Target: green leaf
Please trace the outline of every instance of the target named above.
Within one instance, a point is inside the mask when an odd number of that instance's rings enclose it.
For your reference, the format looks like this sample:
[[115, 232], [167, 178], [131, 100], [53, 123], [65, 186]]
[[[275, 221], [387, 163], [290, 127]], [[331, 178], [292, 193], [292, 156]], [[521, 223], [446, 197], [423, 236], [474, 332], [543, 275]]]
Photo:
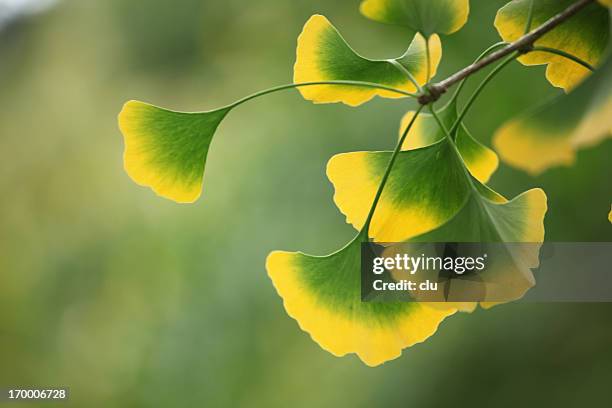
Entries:
[[206, 158], [215, 130], [231, 108], [223, 108], [207, 112], [189, 113], [172, 111], [137, 101], [129, 101], [124, 106], [118, 118], [120, 129], [124, 137], [125, 146], [124, 159], [124, 167], [129, 176], [138, 184], [152, 188], [158, 195], [182, 203], [192, 203], [200, 196]]
[[[558, 49], [577, 57], [593, 66], [598, 65], [603, 58], [609, 42], [610, 32], [610, 14], [608, 9], [594, 2], [566, 21], [536, 41], [534, 45]], [[547, 64], [546, 77], [551, 84], [567, 91], [574, 87], [591, 73], [588, 69], [577, 63], [561, 56], [541, 51], [534, 51], [521, 56], [517, 59], [525, 65], [538, 65]], [[523, 35], [528, 16], [531, 0], [513, 0], [498, 11], [495, 21], [495, 27], [504, 41], [509, 42], [515, 41]], [[540, 25], [575, 2], [575, 0], [534, 0], [532, 27], [534, 28]]]
[[[400, 152], [378, 204], [370, 226], [370, 236], [378, 242], [400, 242], [414, 236], [434, 229], [452, 217], [462, 206], [469, 194], [469, 185], [465, 178], [460, 160], [453, 151], [449, 142], [445, 139], [427, 147], [415, 150]], [[334, 201], [347, 220], [358, 230], [362, 228], [392, 152], [353, 152], [335, 155], [328, 163], [327, 174], [335, 189]]]
[[534, 110], [511, 120], [502, 126], [494, 135], [494, 144], [502, 159], [509, 164], [534, 174], [538, 174], [553, 166], [573, 164], [578, 149], [594, 145], [612, 136], [612, 59], [609, 58], [603, 66], [568, 95], [561, 95], [541, 105]]
[[[298, 39], [294, 77], [294, 83], [307, 82], [345, 80], [368, 82], [391, 86], [409, 92], [416, 92], [417, 89], [404, 70], [408, 71], [420, 85], [427, 81], [427, 61], [425, 39], [417, 33], [405, 54], [394, 60], [372, 60], [361, 56], [350, 47], [333, 25], [322, 15], [313, 15], [305, 25]], [[303, 97], [316, 103], [329, 103], [342, 102], [351, 106], [357, 106], [376, 96], [388, 98], [405, 97], [385, 90], [350, 86], [341, 86], [319, 85], [300, 89]], [[432, 75], [434, 75], [441, 57], [441, 48], [439, 36], [433, 36], [429, 39]]]
[[[469, 197], [471, 181], [466, 175], [466, 166], [476, 178], [486, 182], [499, 163], [494, 152], [475, 141], [462, 125], [459, 129], [456, 138], [460, 156], [453, 143], [444, 136], [434, 118], [427, 114], [421, 114], [416, 120], [403, 148], [399, 154], [374, 214], [370, 228], [370, 236], [378, 242], [400, 242], [436, 228], [446, 222], [457, 213]], [[334, 201], [349, 222], [359, 231], [363, 226], [392, 152], [354, 152], [336, 155], [328, 163], [327, 174], [335, 189]], [[450, 127], [457, 117], [456, 106], [452, 103], [439, 111], [446, 126]], [[404, 119], [409, 119], [414, 115], [410, 111]]]
[[[547, 197], [541, 189], [532, 189], [521, 194], [512, 200], [505, 202], [493, 201], [481, 194], [473, 194], [457, 215], [439, 228], [428, 233], [415, 237], [410, 241], [427, 243], [436, 242], [475, 242], [482, 243], [482, 252], [495, 254], [484, 273], [480, 275], [486, 288], [486, 296], [481, 305], [486, 308], [499, 304], [519, 299], [536, 283], [531, 270], [538, 267], [540, 243], [544, 241], [545, 230], [543, 221], [547, 210]], [[476, 305], [467, 303], [460, 308], [469, 310]], [[489, 243], [509, 243], [505, 246], [489, 246]]]
[[296, 252], [273, 251], [267, 258], [266, 269], [278, 293], [283, 299], [286, 312], [298, 322], [301, 329], [309, 333], [314, 341], [324, 349], [338, 357], [354, 352], [368, 366], [375, 366], [398, 357], [403, 349], [423, 341], [433, 334], [442, 320], [457, 311], [452, 308], [436, 308], [424, 303], [411, 302], [389, 303], [361, 301], [361, 243], [368, 239], [360, 233], [355, 239], [342, 249], [328, 256], [314, 256]]
[[456, 32], [466, 23], [469, 13], [469, 0], [365, 0], [361, 3], [360, 11], [367, 18], [384, 23], [406, 26], [428, 37], [434, 33], [449, 34]]
[[466, 293], [478, 294], [480, 304], [485, 308], [519, 299], [536, 283], [531, 269], [539, 267], [539, 252], [544, 236], [543, 220], [547, 208], [545, 195], [541, 189], [532, 189], [507, 202], [494, 202], [481, 195], [473, 195], [457, 215], [437, 229], [412, 239], [407, 243], [391, 246], [386, 250], [384, 256], [393, 256], [397, 253], [426, 253], [434, 248], [430, 243], [460, 243], [467, 242], [478, 243], [478, 254], [488, 256], [485, 269], [474, 276], [460, 276], [434, 275], [435, 271], [423, 270], [415, 276], [408, 277], [406, 271], [392, 271], [392, 275], [395, 280], [421, 278], [439, 282], [439, 291], [422, 293], [412, 292], [413, 298], [418, 301], [426, 301], [451, 302], [439, 304], [439, 308], [452, 306], [463, 311], [473, 311], [477, 303], [466, 301]]

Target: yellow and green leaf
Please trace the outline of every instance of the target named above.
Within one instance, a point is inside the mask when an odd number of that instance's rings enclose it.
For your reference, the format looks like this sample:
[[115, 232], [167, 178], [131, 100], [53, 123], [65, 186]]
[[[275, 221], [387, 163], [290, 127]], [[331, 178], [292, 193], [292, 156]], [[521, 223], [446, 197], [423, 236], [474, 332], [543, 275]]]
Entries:
[[[399, 153], [373, 217], [369, 233], [377, 242], [399, 242], [434, 229], [456, 214], [468, 197], [469, 186], [464, 174], [463, 165], [449, 142], [445, 139], [426, 147]], [[331, 158], [327, 167], [327, 174], [335, 189], [334, 200], [341, 212], [346, 215], [347, 222], [351, 224], [358, 230], [362, 228], [392, 152], [351, 152], [337, 155]]]
[[[577, 14], [536, 41], [534, 45], [557, 49], [575, 56], [593, 66], [597, 66], [603, 58], [609, 42], [610, 32], [610, 17], [609, 10], [600, 4], [593, 2]], [[587, 68], [573, 61], [558, 55], [540, 51], [533, 51], [521, 56], [517, 59], [525, 65], [538, 65], [547, 64], [546, 77], [551, 84], [567, 91], [574, 87], [584, 79], [590, 72]], [[531, 0], [513, 0], [498, 11], [495, 21], [495, 27], [504, 41], [509, 42], [515, 41], [522, 36], [527, 22]], [[540, 25], [575, 2], [575, 0], [534, 0], [532, 27], [534, 28]]]
[[[417, 92], [416, 87], [397, 64], [399, 64], [413, 76], [420, 85], [427, 81], [427, 58], [425, 38], [417, 33], [404, 55], [394, 60], [374, 60], [363, 57], [352, 49], [332, 24], [322, 15], [313, 15], [305, 25], [298, 39], [294, 77], [294, 83], [307, 82], [347, 80], [376, 83], [396, 88], [408, 92]], [[377, 96], [388, 98], [398, 98], [404, 96], [388, 91], [354, 86], [319, 85], [301, 88], [300, 91], [305, 99], [318, 103], [329, 103], [342, 102], [351, 106], [357, 106]], [[441, 58], [441, 44], [438, 36], [434, 35], [429, 40], [432, 76], [434, 75]]]
[[[539, 251], [545, 235], [544, 218], [547, 211], [547, 197], [541, 189], [533, 189], [525, 192], [509, 201], [497, 193], [476, 180], [472, 179], [473, 188], [467, 201], [455, 216], [439, 227], [429, 232], [412, 238], [400, 246], [396, 245], [388, 247], [389, 256], [398, 251], [406, 253], [408, 247], [415, 253], [421, 253], [424, 248], [431, 248], [431, 243], [480, 243], [480, 254], [491, 254], [487, 262], [485, 270], [479, 273], [476, 280], [461, 276], [448, 279], [439, 280], [439, 292], [413, 293], [413, 297], [416, 301], [429, 302], [431, 306], [441, 310], [452, 308], [467, 312], [473, 311], [478, 303], [465, 300], [466, 291], [472, 293], [478, 288], [480, 305], [485, 308], [519, 299], [536, 283], [532, 271], [539, 266]], [[391, 271], [395, 280], [409, 279], [405, 271]], [[436, 279], [431, 270], [420, 279]], [[460, 298], [453, 298], [452, 292], [458, 294]], [[427, 245], [418, 249], [419, 243]], [[449, 298], [443, 297], [446, 293], [451, 294]]]
[[445, 34], [450, 34], [459, 30], [466, 23], [469, 13], [469, 0], [365, 0], [361, 3], [360, 11], [367, 18], [384, 23], [406, 26], [428, 37], [434, 33]]
[[509, 164], [534, 174], [538, 174], [553, 166], [573, 164], [578, 149], [596, 144], [612, 135], [612, 59], [608, 59], [601, 67], [568, 95], [561, 95], [540, 106], [531, 112], [509, 121], [498, 130], [494, 137], [494, 144], [502, 159]]
[[[456, 136], [457, 149], [444, 135], [432, 115], [421, 114], [416, 120], [396, 161], [380, 199], [370, 227], [370, 236], [379, 242], [400, 242], [435, 229], [453, 217], [469, 198], [471, 181], [466, 177], [466, 167], [479, 181], [486, 182], [497, 167], [498, 159], [494, 152], [477, 142], [462, 125], [459, 129]], [[369, 209], [392, 152], [352, 152], [337, 155], [331, 158], [327, 167], [327, 174], [335, 189], [334, 201], [349, 223], [359, 230], [364, 225]], [[452, 104], [441, 109], [439, 115], [449, 129], [457, 117], [456, 107]], [[410, 119], [414, 113], [408, 113], [406, 119]]]
[[361, 302], [361, 243], [368, 239], [361, 232], [352, 242], [342, 249], [328, 256], [314, 256], [296, 252], [275, 251], [269, 254], [266, 263], [266, 269], [277, 291], [282, 298], [287, 312], [321, 347], [336, 356], [354, 353], [368, 366], [375, 366], [398, 357], [403, 349], [423, 341], [433, 334], [442, 320], [457, 311], [451, 308], [435, 308], [424, 303], [410, 302]]
[[[431, 243], [436, 242], [474, 242], [481, 243], [483, 253], [491, 252], [495, 256], [489, 257], [486, 269], [478, 275], [485, 290], [484, 300], [479, 303], [485, 308], [521, 298], [536, 283], [531, 270], [538, 267], [540, 245], [545, 239], [544, 219], [547, 209], [547, 197], [541, 189], [532, 189], [509, 201], [499, 199], [499, 195], [487, 198], [485, 191], [471, 194], [470, 198], [460, 211], [450, 220], [438, 229], [413, 238], [411, 242]], [[470, 310], [476, 305], [466, 302], [459, 308]], [[494, 243], [508, 243], [501, 246]], [[446, 282], [451, 286], [453, 280]]]
[[224, 108], [207, 112], [189, 113], [172, 111], [137, 101], [129, 101], [124, 106], [118, 118], [120, 129], [124, 137], [125, 146], [124, 157], [124, 167], [129, 176], [138, 184], [152, 188], [160, 196], [182, 203], [193, 203], [201, 194], [203, 177], [206, 158], [213, 135], [218, 126], [231, 108]]

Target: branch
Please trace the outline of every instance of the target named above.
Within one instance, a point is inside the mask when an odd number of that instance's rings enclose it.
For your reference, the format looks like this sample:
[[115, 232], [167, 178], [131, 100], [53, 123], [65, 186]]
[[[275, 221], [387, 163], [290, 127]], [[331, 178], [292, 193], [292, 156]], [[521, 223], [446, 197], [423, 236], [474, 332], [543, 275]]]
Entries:
[[531, 51], [533, 47], [533, 43], [547, 33], [574, 15], [594, 1], [595, 0], [579, 0], [560, 13], [551, 18], [534, 30], [526, 34], [517, 40], [509, 44], [502, 49], [493, 53], [479, 61], [466, 67], [445, 79], [441, 81], [428, 86], [429, 93], [419, 96], [419, 103], [425, 105], [435, 101], [449, 89], [453, 85], [477, 72], [491, 64], [516, 51], [523, 53]]

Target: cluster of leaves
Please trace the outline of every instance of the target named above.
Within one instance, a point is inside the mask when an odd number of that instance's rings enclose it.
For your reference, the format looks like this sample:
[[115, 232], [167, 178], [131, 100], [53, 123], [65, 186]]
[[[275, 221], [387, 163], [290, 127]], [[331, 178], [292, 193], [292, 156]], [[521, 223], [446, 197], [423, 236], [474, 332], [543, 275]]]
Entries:
[[[430, 304], [422, 302], [389, 303], [361, 302], [360, 280], [361, 242], [543, 242], [547, 198], [541, 189], [531, 189], [509, 200], [485, 185], [498, 166], [498, 155], [475, 139], [461, 121], [466, 111], [458, 108], [458, 92], [439, 110], [430, 105], [431, 113], [407, 112], [400, 125], [400, 139], [395, 151], [354, 152], [335, 155], [328, 163], [327, 174], [335, 189], [334, 202], [358, 232], [353, 240], [341, 249], [327, 256], [314, 256], [296, 252], [273, 251], [265, 265], [289, 315], [322, 347], [337, 356], [354, 353], [368, 365], [377, 365], [399, 356], [402, 350], [431, 336], [444, 318], [459, 311], [472, 311], [476, 304]], [[379, 60], [368, 59], [355, 52], [326, 17], [312, 15], [298, 38], [293, 84], [258, 93], [224, 107], [206, 112], [186, 113], [172, 111], [134, 100], [127, 103], [120, 114], [119, 125], [125, 139], [125, 169], [136, 183], [150, 187], [160, 195], [178, 202], [193, 202], [200, 196], [206, 158], [216, 128], [231, 110], [250, 99], [277, 90], [298, 86], [303, 97], [315, 103], [343, 103], [355, 107], [375, 97], [402, 98], [424, 93], [442, 58], [441, 34], [452, 34], [467, 22], [470, 0], [363, 0], [361, 13], [374, 21], [405, 26], [416, 32], [406, 52], [398, 58]], [[547, 78], [553, 84], [570, 92], [503, 126], [495, 136], [495, 146], [506, 162], [534, 173], [571, 160], [576, 149], [609, 136], [612, 111], [610, 61], [606, 62], [591, 76], [588, 67], [601, 65], [609, 41], [609, 9], [593, 2], [584, 11], [536, 41], [533, 49], [518, 56], [524, 65], [547, 64]], [[514, 0], [498, 11], [495, 25], [505, 43], [514, 40], [572, 4], [571, 0]], [[535, 253], [525, 254], [528, 267], [538, 266], [537, 246]], [[520, 297], [534, 282], [528, 278], [514, 296]]]

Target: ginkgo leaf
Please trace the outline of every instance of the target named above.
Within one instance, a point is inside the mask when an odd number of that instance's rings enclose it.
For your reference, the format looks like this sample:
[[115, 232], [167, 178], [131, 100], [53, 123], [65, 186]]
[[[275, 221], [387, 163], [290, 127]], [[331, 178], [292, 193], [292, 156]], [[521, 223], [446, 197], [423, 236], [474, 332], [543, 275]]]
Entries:
[[[536, 283], [531, 270], [538, 267], [540, 245], [545, 239], [544, 218], [547, 211], [547, 197], [541, 189], [532, 189], [521, 194], [512, 200], [492, 200], [483, 195], [484, 191], [479, 188], [479, 192], [471, 194], [470, 198], [460, 211], [448, 222], [436, 229], [420, 236], [415, 237], [410, 241], [423, 243], [442, 242], [473, 242], [482, 243], [482, 253], [492, 252], [496, 254], [488, 260], [495, 263], [489, 263], [484, 272], [480, 274], [487, 292], [485, 299], [481, 304], [484, 308], [521, 298]], [[487, 251], [487, 246], [492, 243], [492, 251]], [[502, 247], [494, 243], [508, 243]], [[469, 308], [468, 304], [464, 304], [463, 308]]]
[[612, 222], [612, 204], [611, 207], [610, 211], [608, 215], [608, 219], [611, 224]]
[[[426, 147], [399, 153], [377, 206], [369, 231], [371, 237], [378, 242], [399, 242], [431, 230], [441, 225], [457, 213], [467, 199], [469, 192], [469, 185], [460, 159], [449, 142], [445, 139]], [[335, 187], [334, 201], [349, 223], [359, 231], [363, 226], [392, 152], [382, 152], [355, 152], [339, 154], [331, 158], [327, 167], [327, 176]]]
[[360, 11], [366, 17], [379, 22], [406, 26], [428, 37], [433, 33], [450, 34], [459, 30], [467, 21], [469, 13], [469, 0], [365, 0], [361, 3]]
[[[332, 24], [322, 15], [313, 15], [305, 25], [298, 39], [294, 72], [294, 83], [304, 82], [348, 80], [375, 83], [393, 87], [408, 92], [417, 92], [416, 88], [402, 68], [408, 71], [420, 85], [427, 81], [427, 60], [425, 39], [417, 33], [405, 54], [394, 60], [373, 60], [365, 58], [355, 52], [347, 43]], [[389, 91], [352, 86], [341, 86], [319, 85], [300, 89], [303, 97], [316, 103], [329, 103], [342, 102], [351, 106], [357, 106], [376, 96], [391, 98], [406, 97]], [[431, 60], [431, 77], [435, 73], [441, 57], [441, 44], [438, 36], [432, 36], [429, 41]], [[395, 66], [400, 63], [401, 67]]]
[[534, 174], [538, 174], [553, 166], [573, 164], [577, 150], [586, 146], [591, 146], [612, 135], [612, 59], [608, 59], [597, 71], [568, 95], [560, 95], [526, 114], [511, 120], [505, 124], [496, 132], [493, 142], [502, 159], [509, 164]]
[[124, 167], [129, 176], [138, 184], [152, 188], [158, 195], [182, 203], [189, 203], [197, 200], [201, 193], [205, 163], [210, 144], [216, 129], [231, 108], [224, 108], [207, 112], [189, 113], [172, 111], [137, 101], [129, 101], [124, 106], [118, 118], [120, 129], [124, 137], [125, 146], [124, 159]]
[[410, 302], [363, 302], [361, 298], [361, 243], [368, 238], [360, 233], [354, 240], [342, 249], [328, 256], [314, 256], [296, 252], [275, 251], [269, 254], [266, 263], [266, 269], [277, 291], [282, 298], [287, 313], [298, 322], [301, 329], [309, 333], [314, 341], [324, 349], [337, 356], [354, 353], [368, 366], [375, 366], [398, 357], [403, 349], [423, 341], [433, 334], [442, 320], [457, 310], [450, 308], [434, 308], [424, 303]]
[[[468, 198], [470, 191], [470, 181], [466, 176], [466, 167], [478, 180], [486, 181], [497, 167], [498, 161], [496, 154], [473, 139], [464, 127], [459, 128], [456, 141], [457, 147], [443, 135], [436, 121], [431, 115], [421, 114], [416, 120], [396, 161], [375, 211], [369, 231], [372, 238], [379, 242], [400, 242], [438, 227], [456, 214]], [[369, 209], [392, 152], [352, 152], [337, 155], [331, 158], [327, 167], [327, 174], [335, 189], [334, 201], [349, 223], [360, 230], [365, 222]], [[441, 109], [439, 115], [449, 129], [457, 117], [456, 108], [452, 104]], [[411, 118], [414, 113], [407, 113], [407, 119]]]
[[612, 6], [612, 0], [598, 0], [600, 4], [601, 3], [603, 5], [610, 7]]
[[[455, 137], [457, 147], [466, 165], [474, 177], [483, 183], [487, 183], [492, 175], [496, 170], [499, 164], [499, 160], [496, 153], [476, 140], [462, 123], [458, 128]], [[432, 115], [425, 113], [421, 113], [414, 123], [409, 136], [405, 140], [402, 146], [402, 150], [411, 150], [427, 146], [435, 143], [443, 139], [445, 135]], [[453, 100], [436, 112], [448, 130], [452, 127], [458, 116], [456, 101]], [[410, 110], [402, 119], [399, 133], [400, 137], [414, 116], [415, 112]]]
[[[594, 1], [570, 19], [561, 24], [535, 42], [534, 46], [542, 46], [557, 49], [573, 55], [594, 66], [598, 65], [605, 54], [610, 35], [610, 17], [609, 10]], [[561, 56], [541, 51], [533, 51], [519, 57], [518, 60], [525, 65], [537, 65], [548, 64], [546, 71], [546, 77], [551, 84], [564, 89], [568, 91], [582, 81], [590, 72], [587, 68], [573, 61]], [[528, 16], [531, 0], [513, 0], [498, 11], [495, 21], [495, 27], [505, 42], [513, 42], [523, 35]], [[575, 0], [534, 0], [532, 27], [537, 27], [575, 2]]]

